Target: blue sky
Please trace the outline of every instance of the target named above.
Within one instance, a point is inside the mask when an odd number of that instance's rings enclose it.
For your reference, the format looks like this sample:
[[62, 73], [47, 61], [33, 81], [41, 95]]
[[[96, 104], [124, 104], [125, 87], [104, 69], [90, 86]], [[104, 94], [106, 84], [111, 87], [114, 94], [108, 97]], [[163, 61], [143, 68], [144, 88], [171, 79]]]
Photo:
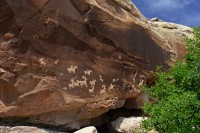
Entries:
[[165, 21], [177, 23], [189, 26], [200, 26], [200, 0], [132, 0], [134, 4], [135, 4], [145, 17], [150, 18], [157, 17]]

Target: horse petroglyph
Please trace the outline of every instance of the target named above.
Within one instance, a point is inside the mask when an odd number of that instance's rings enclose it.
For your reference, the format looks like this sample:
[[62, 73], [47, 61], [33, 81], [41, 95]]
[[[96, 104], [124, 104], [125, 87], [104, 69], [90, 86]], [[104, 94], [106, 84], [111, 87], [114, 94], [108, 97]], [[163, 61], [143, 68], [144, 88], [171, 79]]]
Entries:
[[78, 67], [76, 66], [71, 65], [68, 69], [67, 67], [68, 72], [71, 73], [75, 74], [76, 69], [78, 69]]
[[88, 69], [85, 71], [84, 72], [85, 75], [89, 75], [90, 76], [92, 72], [93, 71]]

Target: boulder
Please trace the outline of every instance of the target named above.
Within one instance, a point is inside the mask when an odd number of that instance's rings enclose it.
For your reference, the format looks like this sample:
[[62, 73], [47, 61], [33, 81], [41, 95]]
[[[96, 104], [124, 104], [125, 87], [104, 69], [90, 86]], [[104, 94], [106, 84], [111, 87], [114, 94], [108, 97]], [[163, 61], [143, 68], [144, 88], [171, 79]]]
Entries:
[[[110, 110], [122, 107], [126, 100], [137, 97], [140, 93], [140, 87], [150, 79], [147, 75], [156, 69], [156, 66], [161, 65], [166, 69], [173, 64], [175, 59], [181, 57], [184, 53], [183, 36], [175, 33], [182, 32], [186, 36], [190, 34], [191, 29], [187, 27], [186, 34], [184, 30], [158, 27], [153, 27], [159, 22], [151, 22], [146, 19], [134, 5], [133, 3], [114, 0], [15, 0], [1, 0], [0, 5], [0, 107], [0, 118], [24, 118], [31, 123], [44, 124], [58, 126], [62, 126], [71, 129], [79, 129], [80, 127], [90, 125], [90, 119], [97, 117]], [[168, 33], [174, 33], [169, 36]]]
[[123, 133], [132, 133], [134, 131], [139, 131], [140, 129], [141, 122], [145, 119], [147, 118], [139, 117], [130, 117], [128, 118], [120, 117], [114, 121], [111, 122], [112, 128], [115, 129], [116, 132]]
[[75, 132], [73, 133], [98, 133], [96, 128], [92, 126], [88, 127], [86, 127]]

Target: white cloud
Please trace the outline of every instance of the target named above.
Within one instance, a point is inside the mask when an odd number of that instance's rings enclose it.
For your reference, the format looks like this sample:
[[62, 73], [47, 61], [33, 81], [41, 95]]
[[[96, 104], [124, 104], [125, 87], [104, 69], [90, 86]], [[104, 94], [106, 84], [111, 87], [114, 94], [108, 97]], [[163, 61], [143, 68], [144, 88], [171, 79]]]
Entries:
[[147, 4], [148, 8], [150, 8], [152, 12], [163, 11], [172, 11], [176, 10], [181, 9], [189, 5], [193, 2], [195, 1], [193, 0], [148, 0]]

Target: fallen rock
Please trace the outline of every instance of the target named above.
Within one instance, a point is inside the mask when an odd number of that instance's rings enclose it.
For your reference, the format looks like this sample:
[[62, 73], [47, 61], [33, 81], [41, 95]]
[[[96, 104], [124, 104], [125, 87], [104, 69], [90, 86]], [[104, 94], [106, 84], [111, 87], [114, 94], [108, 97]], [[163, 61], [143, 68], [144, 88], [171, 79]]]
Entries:
[[128, 117], [130, 118], [119, 117], [118, 119], [112, 122], [111, 123], [112, 127], [114, 128], [116, 132], [123, 133], [132, 133], [134, 131], [138, 131], [140, 128], [141, 122], [145, 119], [147, 118], [139, 117]]
[[[12, 117], [19, 118], [24, 118], [31, 123], [44, 124], [58, 126], [63, 126], [70, 129], [78, 129], [91, 123], [90, 119], [100, 116], [109, 110], [122, 107], [127, 99], [134, 98], [139, 94], [141, 86], [147, 82], [149, 73], [156, 70], [156, 66], [161, 65], [167, 70], [173, 63], [175, 59], [182, 57], [184, 53], [183, 36], [178, 36], [184, 31], [179, 28], [173, 30], [160, 27], [153, 27], [149, 21], [144, 17], [131, 1], [125, 3], [114, 0], [19, 0], [15, 1], [11, 0], [1, 0], [0, 5], [0, 99], [0, 118], [8, 118]], [[190, 31], [192, 29], [186, 28]]]
[[98, 133], [96, 128], [92, 126], [88, 127], [86, 127], [75, 132], [73, 133]]

